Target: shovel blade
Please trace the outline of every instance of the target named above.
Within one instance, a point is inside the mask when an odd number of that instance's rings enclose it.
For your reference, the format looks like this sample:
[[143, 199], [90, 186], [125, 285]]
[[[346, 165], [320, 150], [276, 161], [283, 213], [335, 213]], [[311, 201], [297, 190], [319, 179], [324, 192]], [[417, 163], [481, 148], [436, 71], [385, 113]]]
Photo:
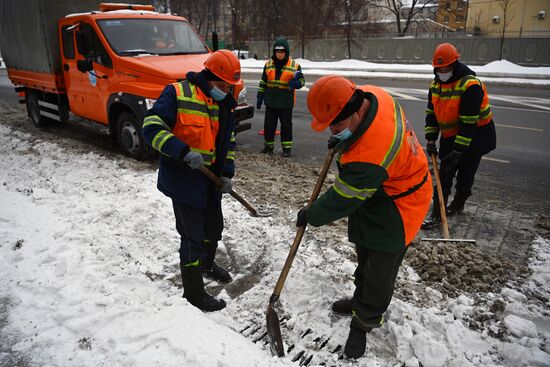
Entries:
[[267, 329], [267, 333], [269, 338], [270, 344], [270, 348], [272, 355], [277, 355], [278, 357], [282, 357], [285, 355], [280, 327], [279, 319], [277, 314], [274, 309], [271, 303], [268, 306], [266, 317]]

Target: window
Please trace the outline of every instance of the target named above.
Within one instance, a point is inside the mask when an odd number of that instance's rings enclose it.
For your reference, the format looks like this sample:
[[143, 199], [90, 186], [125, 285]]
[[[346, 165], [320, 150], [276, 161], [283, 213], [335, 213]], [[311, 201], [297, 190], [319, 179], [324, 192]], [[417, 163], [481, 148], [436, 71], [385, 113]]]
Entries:
[[110, 68], [112, 68], [112, 61], [101, 41], [91, 25], [86, 23], [81, 23], [77, 36], [77, 46], [79, 53], [87, 59]]
[[445, 5], [445, 9], [448, 10], [452, 9], [451, 8], [451, 4], [448, 0]]
[[68, 25], [67, 26], [63, 26], [62, 31], [62, 44], [64, 57], [67, 59], [74, 59], [75, 57], [74, 40], [74, 33], [72, 29], [71, 30], [67, 30], [67, 28], [72, 27]]
[[463, 22], [464, 20], [464, 16], [462, 15], [457, 15], [456, 18], [456, 22], [459, 23]]
[[450, 16], [446, 15], [444, 17], [444, 22], [446, 25], [449, 21], [449, 17]]

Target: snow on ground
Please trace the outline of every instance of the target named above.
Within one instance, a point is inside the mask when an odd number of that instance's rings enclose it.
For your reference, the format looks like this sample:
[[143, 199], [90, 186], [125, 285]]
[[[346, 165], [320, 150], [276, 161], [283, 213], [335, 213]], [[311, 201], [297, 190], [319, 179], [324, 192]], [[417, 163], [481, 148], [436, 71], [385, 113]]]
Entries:
[[[290, 366], [299, 351], [311, 357], [309, 365], [352, 366], [550, 366], [550, 320], [549, 281], [550, 241], [546, 236], [534, 238], [527, 276], [519, 281], [503, 270], [514, 266], [472, 248], [468, 249], [457, 246], [416, 244], [410, 251], [399, 274], [397, 292], [386, 315], [387, 324], [368, 335], [366, 356], [354, 362], [339, 357], [348, 332], [349, 319], [331, 314], [330, 305], [337, 298], [351, 295], [354, 258], [352, 245], [346, 241], [345, 222], [307, 231], [290, 272], [277, 309], [282, 321], [282, 330], [289, 357], [281, 359], [272, 357], [256, 327], [264, 327], [266, 306], [295, 234], [293, 223], [297, 209], [306, 201], [319, 171], [280, 158], [240, 152], [235, 188], [257, 206], [269, 201], [278, 210], [273, 218], [252, 218], [232, 197], [224, 197], [225, 229], [218, 259], [233, 273], [234, 281], [225, 287], [209, 282], [209, 290], [228, 301], [228, 307], [219, 313], [201, 313], [181, 298], [177, 248], [179, 244], [169, 200], [156, 190], [156, 168], [151, 164], [135, 162], [81, 141], [63, 137], [51, 132], [22, 128], [30, 123], [21, 106], [3, 112], [0, 132], [0, 365], [50, 366]], [[452, 271], [465, 273], [452, 281]], [[460, 264], [460, 256], [469, 260]], [[437, 277], [444, 271], [449, 277]]]
[[[326, 75], [334, 73], [352, 78], [389, 78], [433, 80], [433, 67], [429, 64], [402, 64], [376, 63], [357, 60], [342, 60], [321, 62], [304, 59], [297, 59], [304, 71], [304, 75]], [[504, 84], [527, 84], [550, 85], [550, 67], [526, 67], [514, 64], [506, 60], [491, 62], [485, 65], [467, 65], [475, 71], [483, 82], [498, 82]], [[266, 60], [246, 59], [240, 61], [244, 72], [261, 72]]]

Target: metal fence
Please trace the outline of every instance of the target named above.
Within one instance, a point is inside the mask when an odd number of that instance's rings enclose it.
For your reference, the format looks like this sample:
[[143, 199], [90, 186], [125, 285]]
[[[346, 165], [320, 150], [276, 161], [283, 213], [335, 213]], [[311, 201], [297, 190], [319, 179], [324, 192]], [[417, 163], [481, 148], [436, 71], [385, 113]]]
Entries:
[[[351, 58], [365, 61], [385, 63], [431, 63], [432, 53], [436, 46], [443, 42], [449, 42], [455, 45], [461, 54], [461, 60], [471, 65], [481, 65], [500, 59], [504, 59], [516, 64], [527, 66], [550, 66], [550, 38], [522, 37], [515, 37], [499, 38], [452, 34], [438, 38], [402, 37], [374, 37], [365, 35], [352, 37]], [[330, 36], [319, 38], [311, 38], [306, 41], [304, 54], [302, 55], [302, 45], [298, 40], [290, 38], [291, 56], [295, 58], [304, 58], [314, 61], [329, 61], [349, 58], [346, 38], [340, 36]], [[271, 50], [267, 46], [268, 42], [264, 40], [250, 40], [249, 49], [251, 55], [255, 54], [260, 58], [268, 58], [271, 54]]]

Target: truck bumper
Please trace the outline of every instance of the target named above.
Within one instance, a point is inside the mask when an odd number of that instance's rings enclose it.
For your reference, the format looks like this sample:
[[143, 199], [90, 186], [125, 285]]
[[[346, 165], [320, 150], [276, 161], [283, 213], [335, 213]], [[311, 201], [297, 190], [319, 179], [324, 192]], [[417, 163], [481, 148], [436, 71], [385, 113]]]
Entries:
[[254, 116], [254, 106], [247, 104], [245, 105], [240, 105], [235, 108], [234, 113], [235, 114], [237, 123], [236, 122], [235, 132], [238, 133], [251, 129], [251, 122], [242, 123], [242, 121], [250, 119]]

